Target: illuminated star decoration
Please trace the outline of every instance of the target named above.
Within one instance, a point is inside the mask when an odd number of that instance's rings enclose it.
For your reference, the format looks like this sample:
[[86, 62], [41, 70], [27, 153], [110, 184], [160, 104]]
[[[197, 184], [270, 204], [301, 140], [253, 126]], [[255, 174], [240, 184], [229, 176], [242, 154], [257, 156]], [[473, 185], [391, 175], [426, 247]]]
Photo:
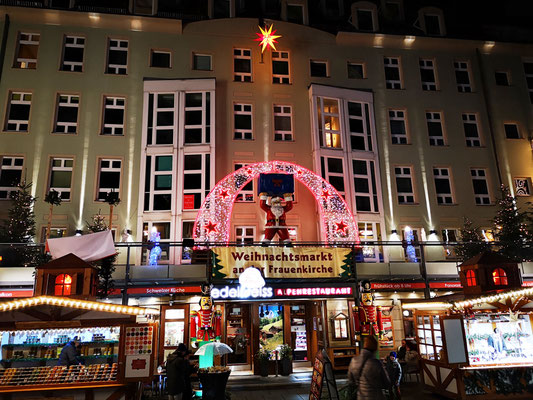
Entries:
[[217, 227], [218, 223], [214, 223], [210, 221], [209, 222], [205, 227], [208, 232], [208, 233], [217, 232], [216, 225]]
[[224, 200], [228, 195], [229, 197], [228, 190], [223, 190], [220, 193], [220, 195]]
[[273, 25], [268, 26], [270, 27], [265, 27], [265, 29], [259, 26], [260, 32], [262, 33], [256, 33], [259, 37], [254, 40], [259, 41], [259, 45], [262, 46], [262, 54], [267, 47], [269, 47], [276, 51], [275, 43], [277, 43], [276, 39], [281, 37], [281, 35], [275, 35], [276, 30], [272, 31]]
[[345, 222], [341, 220], [341, 222], [337, 222], [336, 225], [337, 232], [338, 231], [343, 231], [341, 232], [345, 233], [346, 229], [348, 226], [348, 225], [344, 223]]

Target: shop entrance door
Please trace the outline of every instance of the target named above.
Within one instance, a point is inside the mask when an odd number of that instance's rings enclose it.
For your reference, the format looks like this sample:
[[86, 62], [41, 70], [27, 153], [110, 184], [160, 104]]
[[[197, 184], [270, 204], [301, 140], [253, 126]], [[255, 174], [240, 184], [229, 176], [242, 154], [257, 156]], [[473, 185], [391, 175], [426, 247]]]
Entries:
[[250, 304], [230, 304], [226, 306], [226, 343], [232, 348], [233, 353], [228, 354], [227, 363], [243, 370], [247, 369], [251, 369], [251, 329], [250, 308]]
[[291, 304], [289, 306], [291, 341], [290, 345], [293, 349], [293, 359], [295, 362], [300, 361], [309, 361], [308, 352], [309, 348], [307, 331], [306, 304]]

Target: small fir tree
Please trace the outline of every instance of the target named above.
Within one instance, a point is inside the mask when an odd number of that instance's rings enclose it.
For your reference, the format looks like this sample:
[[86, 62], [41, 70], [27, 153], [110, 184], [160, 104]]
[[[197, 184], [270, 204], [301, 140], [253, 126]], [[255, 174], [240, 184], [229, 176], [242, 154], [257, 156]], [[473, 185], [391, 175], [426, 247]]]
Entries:
[[212, 261], [213, 265], [212, 274], [213, 279], [222, 279], [227, 276], [222, 271], [224, 267], [224, 266], [220, 264], [221, 261], [219, 256], [213, 251], [211, 249], [212, 257]]
[[46, 239], [49, 239], [51, 230], [52, 219], [53, 213], [53, 207], [56, 206], [60, 206], [62, 202], [60, 195], [58, 191], [51, 189], [46, 195], [44, 199], [46, 203], [50, 204], [48, 220], [46, 234]]
[[456, 254], [461, 261], [465, 261], [471, 258], [488, 249], [489, 245], [484, 241], [479, 232], [479, 227], [474, 226], [473, 222], [468, 218], [464, 216], [463, 226], [460, 230], [461, 238], [461, 244], [457, 246], [455, 250]]
[[[107, 297], [114, 287], [114, 281], [111, 277], [115, 271], [115, 265], [117, 255], [112, 255], [96, 262], [95, 263], [98, 269], [98, 273], [99, 283], [97, 293], [100, 298], [104, 298]], [[90, 232], [94, 233], [104, 231], [108, 229], [107, 225], [105, 221], [105, 217], [101, 215], [99, 210], [98, 214], [94, 215], [91, 222], [86, 222], [87, 228]]]

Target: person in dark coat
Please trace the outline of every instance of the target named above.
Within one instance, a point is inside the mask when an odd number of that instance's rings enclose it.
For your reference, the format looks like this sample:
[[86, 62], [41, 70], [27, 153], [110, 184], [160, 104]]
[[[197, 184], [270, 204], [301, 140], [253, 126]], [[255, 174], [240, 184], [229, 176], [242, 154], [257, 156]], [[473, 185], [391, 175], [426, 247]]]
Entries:
[[80, 342], [79, 338], [76, 336], [66, 344], [61, 351], [59, 356], [58, 365], [62, 366], [81, 365], [81, 361], [78, 356], [78, 352], [77, 347], [79, 346]]
[[375, 354], [378, 348], [378, 343], [376, 338], [372, 336], [368, 336], [364, 341], [363, 349], [359, 355], [352, 358], [349, 366], [348, 375], [349, 382], [357, 386], [357, 400], [384, 400], [383, 389], [389, 389], [391, 384], [389, 377], [380, 360], [375, 358]]
[[189, 351], [186, 345], [181, 342], [178, 346], [177, 350], [170, 354], [167, 358], [166, 368], [167, 372], [167, 385], [169, 400], [190, 400], [192, 397], [192, 390], [190, 376], [194, 370], [193, 366], [189, 363]]
[[396, 352], [390, 352], [389, 356], [387, 359], [385, 367], [391, 382], [391, 399], [400, 399], [400, 382], [402, 374], [402, 369], [400, 364], [397, 359], [397, 355]]
[[402, 345], [398, 347], [397, 352], [397, 359], [400, 361], [404, 361], [407, 349], [407, 341], [406, 339], [402, 339], [401, 344]]

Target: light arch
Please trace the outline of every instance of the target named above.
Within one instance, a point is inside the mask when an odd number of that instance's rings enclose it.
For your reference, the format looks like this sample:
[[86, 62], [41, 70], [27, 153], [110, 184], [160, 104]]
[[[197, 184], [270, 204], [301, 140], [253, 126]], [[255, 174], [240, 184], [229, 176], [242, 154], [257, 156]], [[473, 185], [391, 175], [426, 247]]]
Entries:
[[238, 194], [246, 184], [263, 173], [280, 173], [293, 175], [295, 179], [304, 184], [311, 192], [317, 201], [320, 217], [321, 229], [327, 243], [342, 242], [358, 242], [358, 231], [356, 219], [344, 200], [331, 184], [318, 175], [306, 168], [293, 163], [282, 161], [269, 161], [250, 164], [245, 166], [228, 175], [217, 183], [205, 199], [198, 213], [193, 230], [193, 239], [198, 242], [220, 242], [225, 243], [229, 242], [230, 236], [231, 218], [233, 205]]

